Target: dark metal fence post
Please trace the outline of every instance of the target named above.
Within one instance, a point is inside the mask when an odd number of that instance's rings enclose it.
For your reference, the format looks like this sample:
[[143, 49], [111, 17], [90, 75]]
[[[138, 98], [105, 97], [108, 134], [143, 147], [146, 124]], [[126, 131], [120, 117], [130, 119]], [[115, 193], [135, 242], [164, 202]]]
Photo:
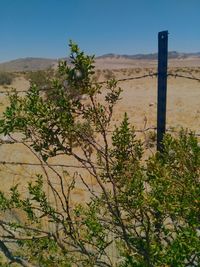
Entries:
[[158, 33], [158, 87], [157, 108], [157, 150], [161, 152], [162, 152], [162, 143], [163, 137], [165, 133], [166, 127], [166, 107], [167, 87], [167, 74], [168, 54], [168, 31], [163, 31]]

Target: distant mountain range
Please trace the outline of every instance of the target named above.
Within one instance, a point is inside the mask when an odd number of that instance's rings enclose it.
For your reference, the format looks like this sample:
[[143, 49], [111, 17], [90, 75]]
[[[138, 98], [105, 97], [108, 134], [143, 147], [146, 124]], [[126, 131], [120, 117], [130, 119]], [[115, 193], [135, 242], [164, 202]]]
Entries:
[[[37, 58], [30, 57], [26, 58], [22, 58], [6, 62], [0, 63], [0, 71], [30, 71], [43, 70], [51, 67], [55, 67], [57, 65], [58, 61], [57, 59], [41, 58]], [[146, 54], [126, 55], [120, 55], [109, 53], [111, 54], [107, 54], [97, 57], [96, 58], [96, 63], [98, 67], [98, 61], [107, 60], [113, 61], [112, 60], [112, 59], [119, 60], [141, 60], [139, 61], [146, 60], [156, 60], [158, 55], [157, 53]], [[171, 59], [187, 59], [196, 58], [200, 59], [200, 52], [196, 53], [181, 53], [174, 51], [170, 51], [168, 54], [168, 58]]]
[[[106, 54], [99, 57], [97, 58], [123, 58], [130, 59], [147, 60], [156, 60], [158, 56], [158, 54], [156, 53], [144, 54], [126, 55], [118, 55], [110, 53], [111, 54]], [[171, 59], [183, 59], [187, 58], [196, 57], [200, 58], [200, 52], [194, 53], [182, 53], [175, 51], [172, 51], [168, 52], [168, 58]]]

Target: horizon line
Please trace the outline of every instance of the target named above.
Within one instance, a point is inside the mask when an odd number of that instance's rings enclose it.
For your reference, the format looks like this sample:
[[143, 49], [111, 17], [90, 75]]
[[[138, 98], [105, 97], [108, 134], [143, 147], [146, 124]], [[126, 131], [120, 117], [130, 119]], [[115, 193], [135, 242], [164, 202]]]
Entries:
[[[64, 56], [62, 57], [49, 57], [43, 56], [45, 57], [39, 56], [23, 56], [25, 57], [21, 57], [0, 61], [0, 64], [7, 63], [14, 61], [28, 59], [37, 59], [50, 60], [54, 60], [56, 61], [61, 60], [69, 57]], [[105, 57], [110, 55], [117, 56], [136, 56], [140, 56], [155, 55], [159, 53], [157, 52], [144, 53], [128, 54], [119, 54], [111, 52], [110, 53], [106, 53], [101, 55], [95, 56], [95, 58]], [[180, 52], [176, 50], [171, 50], [167, 52], [169, 53], [186, 54], [200, 54], [200, 51], [194, 52]]]

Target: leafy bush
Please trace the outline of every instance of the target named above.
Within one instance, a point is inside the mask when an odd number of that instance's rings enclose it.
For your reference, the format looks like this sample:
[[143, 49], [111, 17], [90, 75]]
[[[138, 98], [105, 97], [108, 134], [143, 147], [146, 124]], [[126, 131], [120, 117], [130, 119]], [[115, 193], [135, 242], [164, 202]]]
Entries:
[[[38, 87], [32, 85], [26, 96], [22, 98], [16, 94], [10, 97], [11, 104], [4, 113], [4, 119], [0, 121], [0, 133], [11, 134], [17, 131], [24, 134], [23, 142], [27, 140], [26, 144], [40, 160], [45, 171], [29, 183], [26, 199], [20, 194], [19, 185], [13, 186], [9, 194], [0, 193], [0, 208], [2, 212], [13, 209], [23, 210], [27, 218], [21, 222], [1, 220], [0, 225], [5, 233], [0, 244], [2, 250], [9, 259], [22, 265], [28, 262], [41, 266], [116, 266], [120, 267], [137, 266], [199, 266], [200, 256], [199, 221], [200, 208], [199, 204], [200, 188], [200, 149], [197, 139], [193, 134], [181, 131], [177, 139], [167, 134], [163, 144], [163, 154], [156, 153], [145, 161], [143, 157], [144, 153], [141, 141], [136, 139], [134, 129], [130, 124], [126, 113], [120, 125], [116, 126], [110, 137], [110, 132], [113, 110], [120, 97], [121, 90], [113, 80], [108, 82], [104, 104], [98, 101], [98, 96], [101, 92], [101, 85], [92, 83], [93, 69], [93, 57], [85, 56], [74, 43], [70, 43], [73, 66], [68, 66], [65, 61], [59, 65], [59, 73], [65, 78], [69, 91], [66, 95], [66, 88], [63, 84], [63, 80], [54, 80], [52, 93], [55, 97], [44, 99], [39, 93]], [[84, 169], [83, 173], [77, 170], [73, 173], [70, 168], [63, 174], [59, 172], [57, 168], [49, 164], [49, 159], [58, 155], [65, 155], [76, 162], [78, 166]], [[74, 192], [80, 182], [87, 192], [87, 198], [83, 201], [74, 200]], [[88, 94], [90, 103], [85, 106], [79, 98], [72, 97], [78, 94]], [[14, 252], [7, 244], [7, 239], [17, 243], [20, 250]], [[88, 174], [95, 182], [95, 189], [88, 184], [87, 179]], [[57, 176], [57, 182], [53, 181], [48, 168]]]
[[0, 85], [9, 85], [13, 82], [14, 76], [12, 73], [2, 72], [0, 72]]

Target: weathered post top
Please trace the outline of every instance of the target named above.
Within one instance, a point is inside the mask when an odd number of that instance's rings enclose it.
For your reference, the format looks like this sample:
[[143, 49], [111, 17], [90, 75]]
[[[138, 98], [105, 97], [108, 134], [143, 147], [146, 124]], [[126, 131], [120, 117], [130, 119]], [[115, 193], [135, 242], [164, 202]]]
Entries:
[[168, 71], [167, 70], [168, 60], [168, 31], [163, 31], [158, 33], [158, 74], [160, 70], [162, 72], [160, 73]]

